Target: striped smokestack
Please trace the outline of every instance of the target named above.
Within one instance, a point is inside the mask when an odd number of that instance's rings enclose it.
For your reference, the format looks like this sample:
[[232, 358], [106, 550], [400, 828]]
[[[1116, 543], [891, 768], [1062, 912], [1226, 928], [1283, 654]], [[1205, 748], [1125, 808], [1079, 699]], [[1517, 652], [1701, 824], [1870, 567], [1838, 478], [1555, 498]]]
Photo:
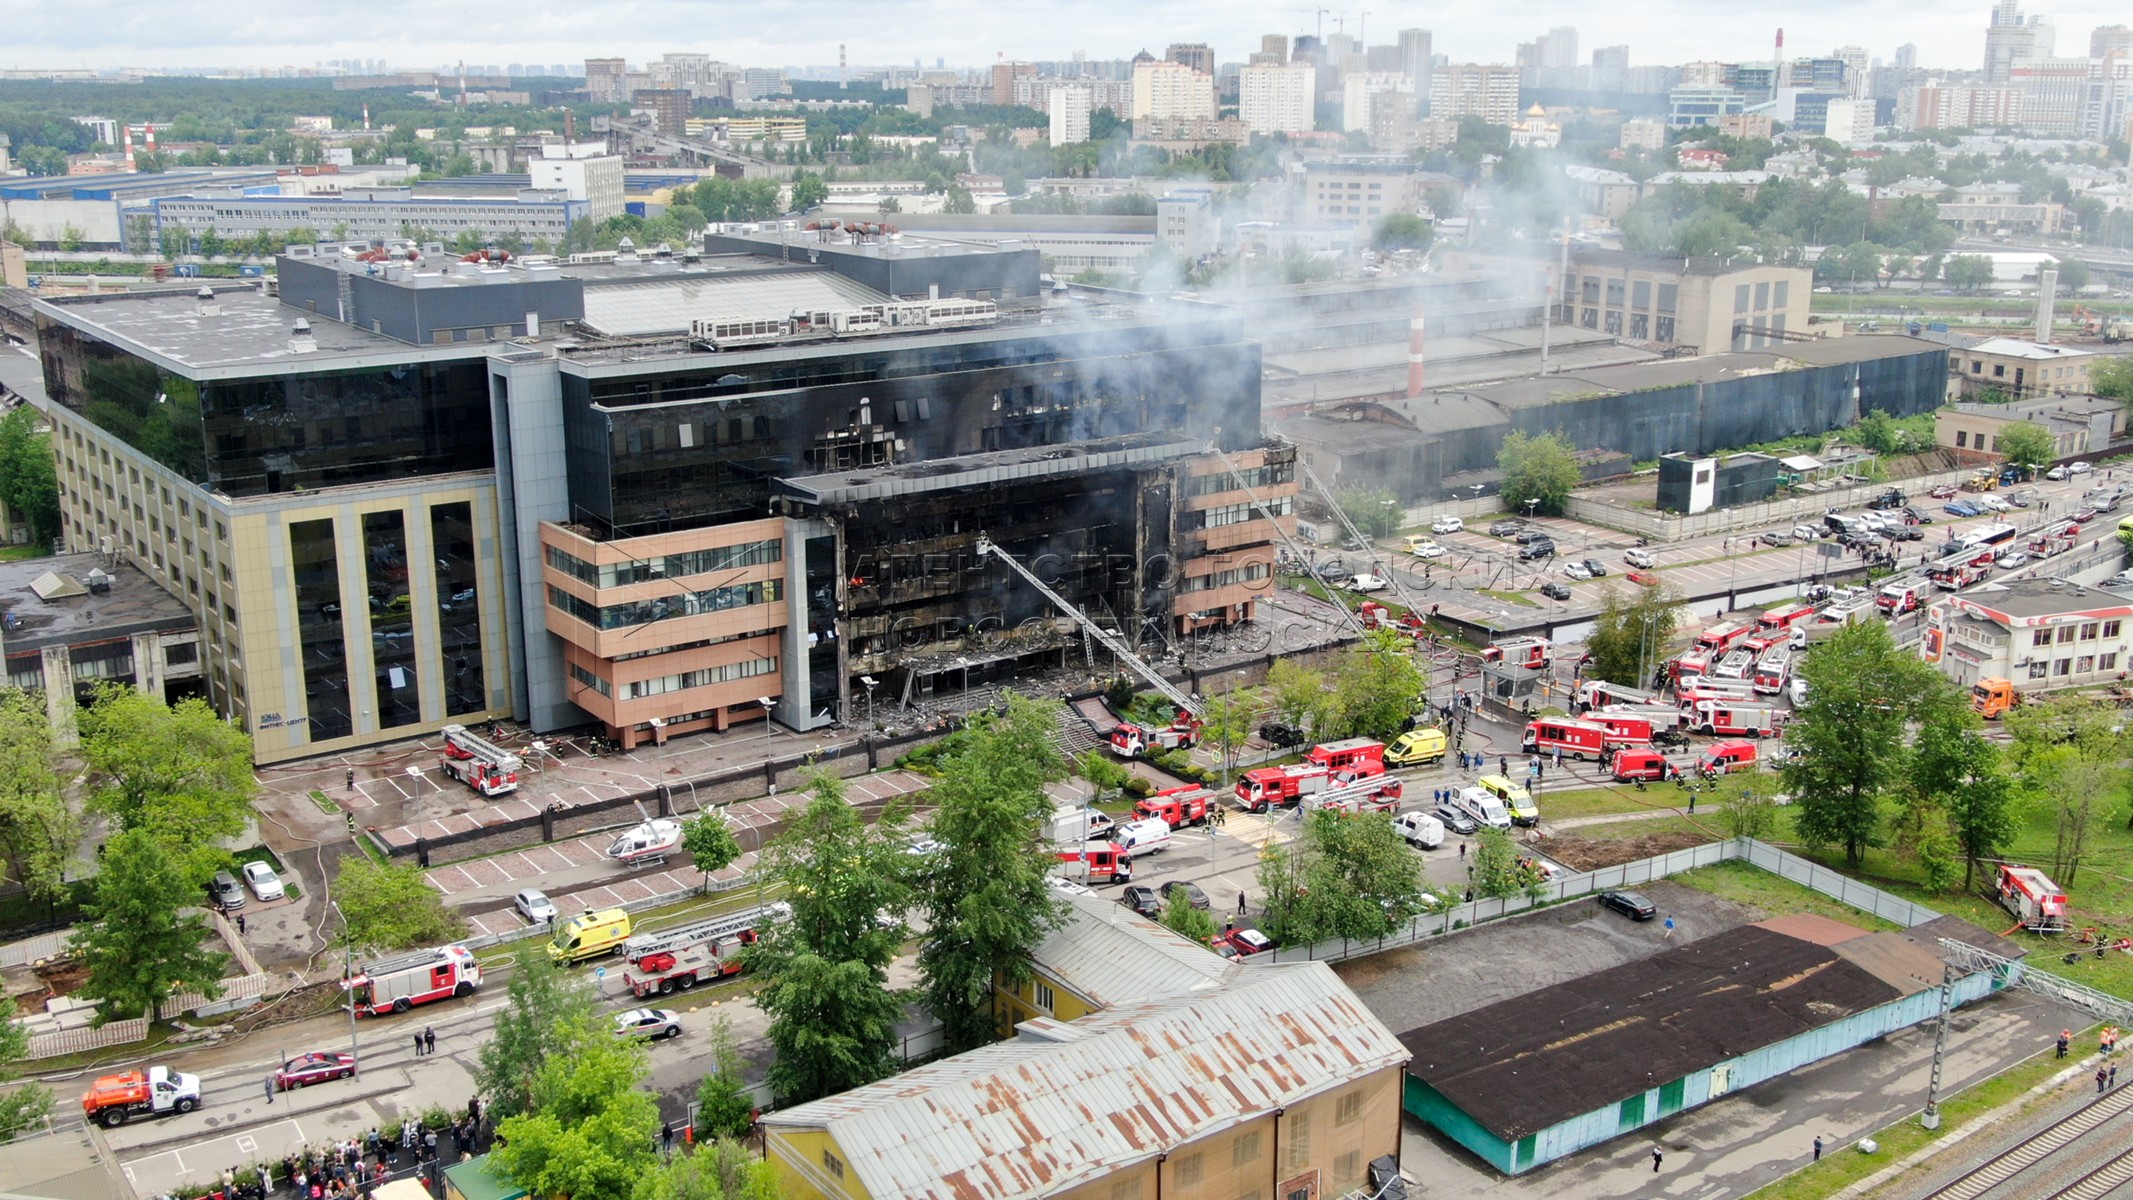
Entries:
[[1410, 325], [1410, 347], [1408, 359], [1407, 397], [1415, 397], [1421, 394], [1424, 384], [1425, 344], [1425, 319], [1421, 309], [1417, 308], [1412, 315]]

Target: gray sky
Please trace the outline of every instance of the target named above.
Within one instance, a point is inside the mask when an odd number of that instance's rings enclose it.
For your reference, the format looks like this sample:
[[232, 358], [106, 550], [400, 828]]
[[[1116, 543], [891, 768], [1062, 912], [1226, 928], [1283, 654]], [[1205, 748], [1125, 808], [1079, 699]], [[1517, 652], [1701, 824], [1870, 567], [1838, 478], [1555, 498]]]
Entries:
[[[747, 7], [690, 0], [612, 0], [567, 4], [498, 0], [458, 0], [447, 4], [376, 0], [346, 7], [247, 0], [8, 0], [0, 6], [0, 65], [79, 67], [196, 65], [305, 66], [331, 58], [383, 58], [397, 66], [426, 67], [458, 59], [482, 63], [563, 62], [617, 54], [639, 63], [670, 50], [702, 51], [748, 66], [834, 64], [842, 40], [854, 65], [946, 61], [952, 66], [980, 66], [996, 58], [1128, 57], [1144, 47], [1157, 54], [1171, 41], [1208, 41], [1221, 61], [1240, 61], [1264, 32], [1313, 33], [1319, 18], [1301, 5], [1227, 0], [1175, 0], [1159, 9], [1126, 0], [967, 0], [955, 3], [771, 3]], [[1859, 0], [1800, 0], [1777, 9], [1701, 0], [1650, 0], [1634, 5], [1608, 5], [1602, 21], [1592, 4], [1559, 0], [1451, 0], [1348, 12], [1345, 29], [1383, 44], [1402, 26], [1430, 27], [1437, 51], [1461, 61], [1509, 62], [1515, 44], [1563, 23], [1579, 27], [1581, 62], [1599, 45], [1628, 44], [1631, 64], [1769, 58], [1776, 25], [1784, 23], [1788, 53], [1825, 53], [1840, 44], [1859, 44], [1884, 60], [1905, 40], [1919, 45], [1921, 66], [1967, 68], [1979, 66], [1990, 0], [1863, 3]], [[2133, 21], [2126, 0], [2054, 0], [2050, 8], [2027, 7], [2057, 27], [2060, 54], [2084, 55], [2094, 25]], [[1337, 10], [1324, 18], [1326, 34], [1341, 27]]]

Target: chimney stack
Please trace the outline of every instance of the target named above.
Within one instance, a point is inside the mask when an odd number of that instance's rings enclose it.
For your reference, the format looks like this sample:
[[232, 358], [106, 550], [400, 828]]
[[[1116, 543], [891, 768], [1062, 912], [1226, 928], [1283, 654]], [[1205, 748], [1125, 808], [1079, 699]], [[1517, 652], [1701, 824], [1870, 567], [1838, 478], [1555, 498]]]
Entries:
[[2037, 295], [2035, 340], [2040, 344], [2050, 345], [2053, 340], [2053, 323], [2058, 273], [2055, 264], [2041, 267]]
[[1421, 395], [1424, 384], [1425, 347], [1425, 320], [1422, 309], [1418, 306], [1414, 311], [1410, 323], [1410, 346], [1408, 359], [1407, 396], [1411, 398]]

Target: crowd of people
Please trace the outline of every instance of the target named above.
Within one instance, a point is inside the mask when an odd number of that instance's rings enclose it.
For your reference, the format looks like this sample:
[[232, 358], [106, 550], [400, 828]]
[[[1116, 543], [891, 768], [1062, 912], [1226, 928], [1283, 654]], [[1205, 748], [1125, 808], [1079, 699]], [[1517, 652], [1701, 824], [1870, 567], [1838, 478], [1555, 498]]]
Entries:
[[[492, 1121], [484, 1114], [478, 1099], [469, 1099], [465, 1111], [440, 1128], [429, 1127], [412, 1116], [398, 1125], [374, 1127], [362, 1136], [318, 1144], [284, 1157], [275, 1168], [263, 1163], [250, 1168], [224, 1168], [218, 1186], [207, 1189], [201, 1200], [269, 1200], [281, 1193], [299, 1200], [360, 1200], [388, 1180], [416, 1170], [434, 1169], [487, 1152], [496, 1139]], [[180, 1200], [168, 1193], [157, 1200]]]

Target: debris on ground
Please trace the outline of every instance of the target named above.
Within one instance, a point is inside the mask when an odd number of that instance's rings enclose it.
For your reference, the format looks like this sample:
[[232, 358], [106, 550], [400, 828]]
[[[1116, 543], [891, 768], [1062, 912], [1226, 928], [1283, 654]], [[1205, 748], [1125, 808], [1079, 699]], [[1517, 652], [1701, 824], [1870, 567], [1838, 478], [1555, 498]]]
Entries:
[[1715, 836], [1689, 831], [1674, 831], [1621, 838], [1586, 838], [1574, 836], [1552, 836], [1545, 843], [1548, 856], [1575, 871], [1588, 871], [1614, 866], [1708, 843], [1717, 840]]

